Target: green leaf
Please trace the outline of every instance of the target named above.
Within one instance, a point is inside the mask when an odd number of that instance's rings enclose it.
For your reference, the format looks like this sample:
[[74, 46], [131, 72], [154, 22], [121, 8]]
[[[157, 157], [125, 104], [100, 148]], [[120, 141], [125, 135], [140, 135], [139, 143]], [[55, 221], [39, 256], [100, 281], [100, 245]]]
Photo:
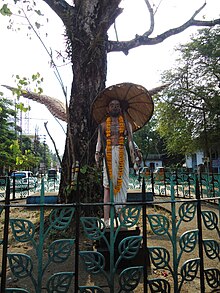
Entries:
[[200, 260], [198, 257], [197, 259], [193, 259], [186, 261], [183, 265], [181, 269], [181, 274], [183, 281], [191, 281], [195, 279], [199, 268]]
[[121, 225], [125, 227], [130, 228], [137, 224], [139, 220], [141, 210], [141, 206], [126, 206], [128, 207], [124, 207], [120, 210], [119, 215], [118, 217]]
[[207, 257], [209, 257], [211, 259], [219, 258], [220, 250], [220, 246], [218, 242], [214, 240], [203, 240], [203, 243], [204, 247]]
[[188, 253], [193, 251], [195, 249], [198, 239], [198, 230], [194, 230], [196, 231], [188, 231], [182, 234], [179, 241], [180, 246], [181, 250], [182, 250]]
[[198, 204], [194, 203], [189, 203], [185, 202], [187, 203], [182, 204], [179, 209], [179, 215], [181, 219], [185, 222], [189, 222], [190, 221], [194, 218], [196, 211], [196, 205]]
[[32, 275], [33, 268], [33, 264], [30, 256], [23, 254], [8, 253], [7, 256], [9, 261], [9, 265], [12, 272], [15, 277], [20, 278], [25, 278]]
[[148, 280], [149, 285], [151, 293], [152, 292], [165, 292], [170, 293], [171, 291], [171, 287], [168, 281], [164, 280], [166, 279], [157, 278], [157, 279]]
[[216, 212], [210, 211], [202, 211], [202, 217], [205, 225], [207, 229], [211, 230], [218, 229], [218, 218], [216, 214], [214, 213]]
[[165, 268], [169, 266], [170, 256], [170, 254], [168, 250], [162, 247], [148, 247], [149, 252], [151, 260], [153, 264], [156, 268], [157, 269], [161, 269]]
[[103, 270], [104, 270], [105, 264], [105, 259], [103, 255], [101, 253], [93, 251], [80, 251], [79, 254], [84, 263], [85, 266], [87, 271], [91, 273], [96, 274]]
[[37, 29], [39, 29], [41, 25], [39, 24], [41, 23], [35, 22], [35, 25]]
[[57, 230], [63, 230], [67, 228], [71, 222], [74, 214], [75, 210], [74, 208], [59, 208], [52, 210], [52, 211], [49, 217], [49, 220], [51, 224], [51, 227]]
[[56, 263], [61, 263], [67, 260], [70, 255], [74, 244], [74, 240], [72, 239], [63, 239], [61, 240], [57, 240], [55, 241], [49, 246], [48, 251], [48, 255], [50, 260]]
[[164, 216], [162, 215], [152, 214], [147, 216], [149, 220], [151, 228], [155, 234], [160, 235], [168, 234], [169, 227], [169, 223], [168, 219]]
[[0, 13], [4, 16], [11, 16], [12, 14], [11, 10], [9, 9], [7, 4], [3, 4], [2, 8], [0, 9]]
[[57, 273], [52, 275], [49, 279], [47, 283], [47, 292], [51, 292], [49, 293], [55, 292], [59, 293], [64, 292], [68, 292], [71, 284], [72, 279], [74, 275], [74, 273], [72, 272], [60, 272], [62, 273]]
[[119, 280], [120, 290], [124, 292], [133, 292], [140, 282], [143, 272], [143, 268], [142, 266], [138, 266], [136, 267], [128, 268], [122, 271], [122, 272], [119, 277]]
[[35, 232], [35, 227], [33, 223], [31, 221], [22, 219], [10, 219], [10, 223], [12, 230], [12, 232], [16, 240], [20, 242], [26, 242], [32, 240], [34, 236]]
[[36, 14], [37, 13], [39, 16], [43, 16], [43, 15], [40, 10], [34, 10]]
[[129, 236], [131, 237], [127, 237], [120, 242], [118, 249], [120, 256], [121, 257], [125, 259], [133, 259], [137, 254], [140, 248], [141, 243], [142, 239], [142, 236]]
[[95, 217], [81, 217], [80, 220], [83, 226], [84, 231], [87, 237], [92, 240], [98, 240], [102, 238], [105, 234], [105, 226], [104, 222], [100, 219]]
[[214, 289], [217, 288], [219, 288], [219, 277], [220, 273], [219, 269], [211, 268], [210, 269], [206, 269], [204, 270], [206, 278], [206, 280], [209, 286]]

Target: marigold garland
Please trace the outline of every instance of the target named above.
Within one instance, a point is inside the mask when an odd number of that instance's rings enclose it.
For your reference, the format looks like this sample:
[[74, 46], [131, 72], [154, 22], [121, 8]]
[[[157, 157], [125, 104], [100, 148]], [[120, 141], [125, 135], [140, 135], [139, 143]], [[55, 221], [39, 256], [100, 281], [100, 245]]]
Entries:
[[[114, 188], [114, 194], [116, 194], [120, 191], [122, 184], [122, 179], [124, 168], [124, 136], [125, 126], [123, 117], [121, 115], [118, 117], [119, 129], [119, 140], [118, 145], [119, 143], [119, 164], [117, 182], [116, 186]], [[110, 179], [112, 179], [112, 150], [111, 131], [111, 117], [107, 117], [106, 122], [106, 152], [107, 164], [109, 172]]]

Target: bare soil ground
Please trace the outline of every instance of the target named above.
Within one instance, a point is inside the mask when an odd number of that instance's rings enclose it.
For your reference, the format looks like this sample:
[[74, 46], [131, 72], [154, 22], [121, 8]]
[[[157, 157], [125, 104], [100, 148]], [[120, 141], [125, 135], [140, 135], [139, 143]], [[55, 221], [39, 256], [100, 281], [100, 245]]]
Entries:
[[[38, 259], [36, 255], [35, 250], [29, 243], [19, 243], [15, 241], [11, 233], [10, 232], [9, 239], [8, 252], [24, 253], [30, 255], [34, 264], [34, 273], [37, 274]], [[90, 276], [85, 270], [83, 264], [79, 260], [79, 285], [95, 285], [100, 286], [106, 284], [103, 276]], [[12, 208], [11, 211], [10, 217], [27, 219], [34, 223], [37, 226], [39, 222], [39, 210], [29, 210], [24, 207], [20, 208]], [[12, 275], [9, 268], [7, 268], [7, 287], [23, 288], [32, 293], [35, 292], [30, 278], [27, 278], [19, 280]], [[75, 271], [74, 256], [74, 251], [70, 258], [64, 264], [53, 265], [49, 266], [45, 273], [44, 280], [47, 280], [53, 273], [63, 271]], [[165, 236], [160, 236], [154, 235], [149, 229], [147, 241], [148, 246], [160, 246], [165, 247], [168, 251], [172, 252], [172, 248], [170, 240]], [[159, 205], [153, 205], [147, 209], [147, 214], [153, 214], [158, 213], [164, 215], [171, 220], [170, 208], [170, 204], [166, 204], [166, 208], [163, 208]], [[151, 266], [151, 274], [148, 278], [163, 278], [169, 281], [172, 288], [172, 277], [169, 271], [165, 270], [156, 270]], [[184, 283], [181, 292], [200, 292], [200, 280], [198, 275], [196, 279], [191, 282]], [[197, 229], [196, 219], [194, 219], [187, 223], [180, 225], [178, 235], [182, 235], [185, 231]], [[93, 243], [84, 237], [82, 232], [80, 240], [80, 250], [90, 250], [94, 248]], [[214, 239], [219, 241], [219, 237], [216, 231], [209, 230], [203, 227], [203, 239]], [[204, 256], [205, 262], [205, 268], [209, 268], [212, 267], [220, 269], [219, 260], [211, 260]], [[45, 260], [47, 257], [47, 247], [54, 239], [64, 238], [61, 232], [60, 234], [51, 235], [45, 244]], [[181, 264], [185, 261], [192, 258], [198, 257], [198, 249], [195, 249], [190, 255], [183, 253], [181, 260]], [[142, 282], [133, 292], [138, 293], [144, 292], [144, 291]], [[218, 217], [218, 211], [217, 207], [209, 206], [203, 206], [203, 210], [211, 209], [215, 211]], [[210, 292], [220, 292], [220, 288], [214, 291], [206, 284], [206, 293]], [[43, 288], [40, 292], [46, 292], [45, 283], [43, 283]], [[118, 285], [116, 279], [115, 283], [116, 285], [115, 292], [118, 292]], [[71, 288], [70, 292], [74, 292], [74, 283]], [[109, 292], [108, 288], [103, 288], [104, 292]], [[2, 216], [0, 225], [2, 226], [3, 223]], [[2, 256], [2, 251], [0, 251], [0, 259]], [[172, 258], [171, 260], [171, 267], [172, 265]], [[140, 223], [139, 227], [142, 228]]]

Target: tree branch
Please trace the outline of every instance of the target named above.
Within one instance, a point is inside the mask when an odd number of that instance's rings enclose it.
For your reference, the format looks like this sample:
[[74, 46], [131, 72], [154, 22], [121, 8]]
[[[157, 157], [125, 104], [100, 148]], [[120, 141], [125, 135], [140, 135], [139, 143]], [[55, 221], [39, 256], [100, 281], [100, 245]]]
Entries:
[[145, 32], [143, 36], [146, 37], [147, 37], [153, 32], [154, 28], [154, 23], [155, 25], [154, 18], [154, 13], [152, 8], [148, 0], [145, 0], [145, 2], [147, 6], [150, 16], [150, 27], [148, 31], [146, 32]]
[[47, 123], [49, 122], [44, 122], [44, 126], [46, 130], [46, 131], [50, 138], [54, 146], [57, 157], [59, 161], [61, 167], [62, 162], [60, 156], [59, 157], [59, 152], [58, 151], [54, 140], [49, 131], [47, 127]]
[[[122, 51], [123, 52], [127, 55], [130, 49], [131, 49], [144, 45], [154, 45], [163, 42], [163, 41], [171, 36], [178, 34], [182, 32], [188, 28], [194, 26], [206, 26], [211, 27], [220, 24], [220, 19], [216, 19], [208, 21], [196, 20], [194, 19], [197, 14], [205, 7], [206, 3], [205, 3], [197, 10], [194, 13], [190, 19], [182, 25], [178, 27], [169, 30], [153, 38], [149, 38], [149, 36], [153, 31], [151, 32], [153, 25], [152, 20], [154, 22], [152, 13], [149, 7], [149, 10], [151, 17], [151, 27], [149, 31], [140, 36], [141, 35], [136, 35], [135, 38], [129, 41], [123, 41], [119, 42], [115, 41], [109, 41], [108, 44], [108, 52], [118, 51]], [[146, 5], [148, 1], [146, 0]], [[150, 8], [150, 3], [149, 6]]]
[[72, 15], [74, 12], [74, 6], [69, 5], [65, 0], [58, 0], [60, 1], [54, 0], [42, 0], [61, 18], [61, 19], [64, 23], [65, 19], [65, 17], [64, 16], [71, 13]]

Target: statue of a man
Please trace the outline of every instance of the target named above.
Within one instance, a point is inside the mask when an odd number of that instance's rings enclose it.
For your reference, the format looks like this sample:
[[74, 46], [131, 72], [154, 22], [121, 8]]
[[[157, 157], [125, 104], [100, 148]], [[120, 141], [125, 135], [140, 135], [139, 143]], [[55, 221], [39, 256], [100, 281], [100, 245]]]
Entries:
[[[105, 121], [100, 125], [99, 129], [95, 155], [95, 159], [97, 166], [99, 166], [100, 158], [100, 154], [102, 147], [102, 141], [104, 141], [105, 149], [105, 157], [103, 167], [103, 175], [104, 197], [104, 204], [110, 202], [110, 196], [109, 177], [113, 182], [114, 199], [116, 211], [120, 210], [127, 199], [127, 192], [129, 180], [129, 166], [128, 155], [125, 146], [125, 138], [128, 138], [129, 147], [131, 159], [133, 164], [139, 164], [141, 160], [141, 155], [134, 146], [132, 139], [132, 128], [130, 123], [125, 121], [121, 110], [121, 106], [119, 100], [113, 98], [110, 102], [108, 106], [108, 115]], [[109, 221], [110, 205], [104, 205], [104, 219], [106, 226], [109, 226]]]

